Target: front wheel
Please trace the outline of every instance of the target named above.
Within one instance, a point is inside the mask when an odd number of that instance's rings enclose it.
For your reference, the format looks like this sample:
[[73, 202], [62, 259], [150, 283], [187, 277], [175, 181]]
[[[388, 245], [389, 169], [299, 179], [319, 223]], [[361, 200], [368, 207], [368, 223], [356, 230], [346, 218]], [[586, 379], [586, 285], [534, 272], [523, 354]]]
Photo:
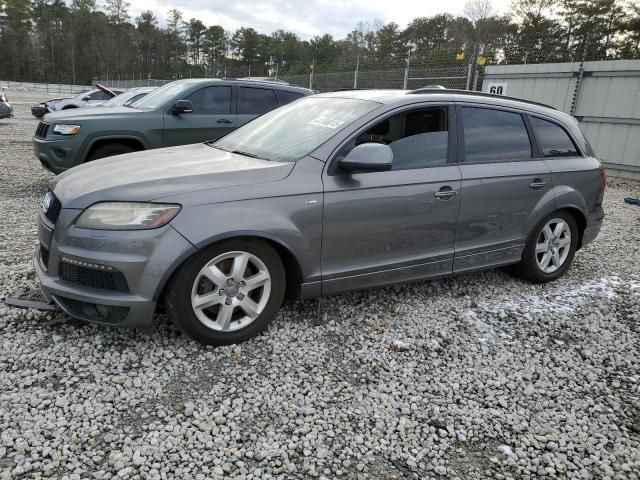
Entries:
[[284, 298], [285, 286], [285, 270], [277, 253], [269, 244], [255, 240], [239, 239], [222, 242], [197, 253], [180, 268], [172, 280], [165, 297], [168, 313], [174, 323], [185, 333], [199, 342], [210, 345], [226, 345], [241, 342], [254, 336], [266, 328], [275, 316]]
[[569, 267], [574, 257], [578, 241], [578, 230], [576, 222], [573, 216], [566, 212], [560, 211], [550, 215], [540, 222], [530, 237], [524, 250], [521, 262], [516, 266], [515, 271], [521, 277], [537, 283], [542, 283], [554, 280], [563, 275]]

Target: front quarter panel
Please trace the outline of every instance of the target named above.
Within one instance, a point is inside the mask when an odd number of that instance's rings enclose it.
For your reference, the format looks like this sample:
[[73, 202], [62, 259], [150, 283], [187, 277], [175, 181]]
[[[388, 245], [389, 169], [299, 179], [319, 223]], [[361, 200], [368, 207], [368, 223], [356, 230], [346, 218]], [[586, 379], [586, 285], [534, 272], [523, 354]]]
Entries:
[[244, 236], [259, 237], [275, 242], [286, 248], [296, 258], [301, 271], [303, 283], [318, 282], [321, 278], [320, 262], [321, 250], [323, 195], [321, 175], [323, 163], [309, 156], [297, 162], [289, 176], [279, 181], [247, 186], [223, 188], [181, 196], [161, 198], [163, 202], [183, 204], [183, 210], [170, 224], [199, 250], [224, 239]]

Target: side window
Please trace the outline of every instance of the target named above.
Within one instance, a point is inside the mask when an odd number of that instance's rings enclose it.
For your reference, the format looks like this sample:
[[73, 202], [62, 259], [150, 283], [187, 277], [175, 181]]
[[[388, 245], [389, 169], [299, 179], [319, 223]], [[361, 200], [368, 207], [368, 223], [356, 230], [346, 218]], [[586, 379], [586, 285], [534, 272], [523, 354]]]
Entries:
[[337, 158], [343, 158], [357, 145], [374, 142], [388, 145], [393, 153], [392, 170], [404, 170], [447, 165], [449, 140], [448, 123], [448, 109], [443, 107], [414, 110], [400, 113], [375, 124], [359, 135], [346, 145], [341, 151]]
[[304, 96], [300, 93], [283, 90], [278, 90], [277, 95], [281, 106], [292, 102]]
[[237, 114], [255, 114], [259, 115], [274, 109], [278, 106], [274, 91], [271, 89], [244, 87], [239, 87], [237, 101]]
[[580, 155], [574, 143], [565, 130], [560, 126], [552, 122], [535, 117], [530, 117], [531, 122], [536, 133], [537, 138], [544, 157], [580, 156]]
[[98, 91], [89, 95], [91, 101], [106, 100], [107, 100], [113, 97], [111, 97], [104, 92], [100, 91]]
[[516, 113], [483, 108], [463, 107], [462, 114], [464, 133], [465, 162], [494, 162], [531, 159], [532, 155], [531, 144], [522, 115]]
[[194, 114], [200, 114], [221, 115], [231, 113], [231, 97], [232, 87], [228, 86], [209, 86], [201, 89], [193, 93], [186, 98], [192, 102]]

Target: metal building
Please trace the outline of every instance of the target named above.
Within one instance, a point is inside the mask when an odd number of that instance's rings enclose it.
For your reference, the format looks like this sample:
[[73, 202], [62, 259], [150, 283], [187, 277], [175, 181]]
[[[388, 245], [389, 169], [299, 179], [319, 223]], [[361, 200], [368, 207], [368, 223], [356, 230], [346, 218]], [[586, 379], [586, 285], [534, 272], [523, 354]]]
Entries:
[[612, 61], [517, 65], [487, 66], [483, 82], [483, 91], [533, 100], [551, 105], [558, 109], [573, 115], [579, 120], [581, 127], [610, 174], [633, 178], [640, 178], [640, 60], [618, 60]]

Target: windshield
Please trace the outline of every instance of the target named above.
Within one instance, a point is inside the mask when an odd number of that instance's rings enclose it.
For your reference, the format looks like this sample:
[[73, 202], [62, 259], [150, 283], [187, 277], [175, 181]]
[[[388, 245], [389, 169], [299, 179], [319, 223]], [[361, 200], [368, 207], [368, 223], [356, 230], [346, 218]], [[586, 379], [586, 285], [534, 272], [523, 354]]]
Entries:
[[130, 100], [138, 95], [142, 94], [144, 92], [136, 91], [131, 91], [125, 92], [110, 99], [102, 104], [102, 106], [118, 106], [123, 105]]
[[213, 147], [254, 157], [276, 161], [292, 161], [305, 156], [352, 122], [380, 105], [376, 102], [355, 99], [320, 97], [307, 97], [269, 112], [229, 134], [217, 142], [212, 144]]
[[[150, 93], [141, 99], [131, 104], [131, 106], [135, 108], [149, 110], [157, 108], [163, 105], [168, 101], [180, 95], [193, 87], [193, 83], [183, 82], [173, 82], [159, 88], [156, 90]], [[176, 98], [174, 99], [178, 100], [181, 98]]]

